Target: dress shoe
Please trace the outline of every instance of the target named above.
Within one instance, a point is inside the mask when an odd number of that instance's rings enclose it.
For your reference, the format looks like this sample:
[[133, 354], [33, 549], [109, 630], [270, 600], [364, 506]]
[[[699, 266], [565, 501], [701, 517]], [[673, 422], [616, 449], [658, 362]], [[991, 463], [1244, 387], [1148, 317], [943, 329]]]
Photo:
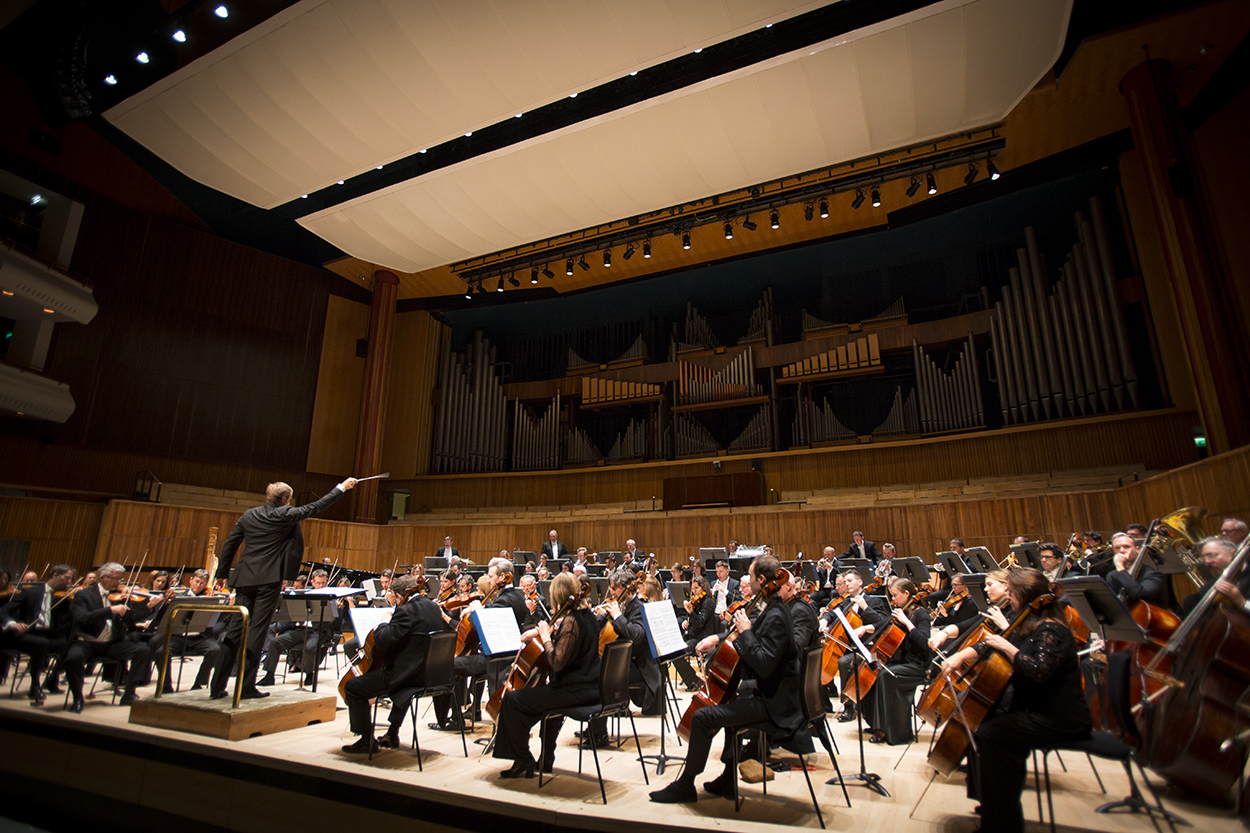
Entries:
[[554, 767], [554, 752], [544, 759], [541, 764], [541, 769], [542, 773], [547, 775], [552, 774]]
[[536, 769], [536, 764], [532, 759], [527, 762], [517, 761], [507, 770], [501, 772], [499, 778], [504, 779], [534, 778]]
[[856, 710], [854, 704], [848, 704], [844, 709], [838, 718], [838, 721], [842, 723], [853, 722], [856, 718]]
[[873, 733], [869, 738], [869, 743], [876, 744], [882, 744], [886, 743], [886, 738], [884, 733], [873, 732]]
[[595, 747], [602, 749], [611, 747], [611, 741], [606, 737], [600, 739], [596, 742], [592, 742], [592, 739], [588, 738], [583, 738], [579, 744], [579, 749], [589, 750]]
[[53, 694], [59, 694], [63, 691], [57, 684], [55, 680], [46, 680], [43, 685], [43, 689], [46, 693]]
[[268, 675], [257, 681], [256, 685], [261, 686], [270, 687], [276, 685], [276, 680], [274, 675]]
[[660, 790], [651, 792], [648, 796], [652, 802], [665, 804], [688, 803], [695, 803], [698, 799], [697, 793], [693, 785], [684, 782], [679, 779]]
[[304, 676], [303, 687], [312, 687], [316, 678], [316, 674], [308, 674]]
[[68, 707], [69, 712], [78, 714], [82, 713], [84, 706], [84, 701], [80, 698], [75, 698]]
[[399, 738], [389, 733], [386, 733], [376, 737], [376, 742], [378, 747], [384, 749], [394, 749], [399, 747]]
[[240, 700], [262, 699], [270, 696], [270, 692], [262, 692], [255, 688], [244, 689], [240, 696]]
[[204, 688], [204, 684], [197, 683], [192, 686], [191, 691], [198, 691]]
[[732, 776], [727, 768], [722, 774], [712, 781], [703, 783], [703, 790], [711, 794], [724, 798], [732, 798], [733, 794]]
[[431, 722], [427, 726], [432, 730], [446, 732], [460, 732], [460, 727], [450, 722], [446, 723]]
[[228, 692], [224, 691], [214, 691], [210, 690], [209, 694], [210, 700], [218, 700], [226, 698], [228, 696]]
[[46, 700], [46, 696], [42, 689], [38, 687], [33, 687], [30, 689], [29, 696], [30, 700], [36, 705], [42, 705]]
[[368, 754], [379, 751], [379, 745], [369, 736], [361, 736], [355, 743], [341, 747], [343, 752], [353, 754]]
[[118, 702], [120, 706], [129, 706], [139, 699], [135, 693], [131, 690], [127, 689], [123, 694]]

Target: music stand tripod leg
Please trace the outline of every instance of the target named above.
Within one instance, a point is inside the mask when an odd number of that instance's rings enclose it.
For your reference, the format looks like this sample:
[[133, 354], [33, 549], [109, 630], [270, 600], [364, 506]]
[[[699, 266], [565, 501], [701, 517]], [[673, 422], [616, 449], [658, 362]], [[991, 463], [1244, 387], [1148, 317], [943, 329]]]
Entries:
[[[654, 761], [657, 767], [656, 774], [662, 775], [668, 762], [672, 761], [679, 762], [685, 762], [685, 757], [666, 755], [666, 737], [670, 703], [667, 695], [662, 690], [661, 697], [664, 706], [661, 715], [660, 749], [657, 755], [640, 755], [638, 760], [644, 764], [649, 761]], [[661, 663], [662, 669], [662, 686], [666, 684], [672, 689], [672, 679], [667, 679], [668, 665], [671, 661]], [[675, 690], [673, 694], [675, 699]]]
[[891, 798], [890, 793], [882, 786], [880, 775], [867, 772], [864, 752], [862, 704], [858, 675], [856, 672], [855, 679], [856, 703], [856, 720], [859, 737], [858, 741], [859, 747], [860, 771], [854, 774], [836, 776], [825, 783], [828, 785], [837, 785], [860, 784], [886, 798]]

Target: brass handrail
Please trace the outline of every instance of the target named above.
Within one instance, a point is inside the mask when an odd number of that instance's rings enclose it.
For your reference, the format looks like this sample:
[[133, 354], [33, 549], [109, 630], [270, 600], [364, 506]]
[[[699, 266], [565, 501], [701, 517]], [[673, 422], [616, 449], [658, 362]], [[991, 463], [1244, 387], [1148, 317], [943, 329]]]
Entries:
[[158, 677], [157, 690], [153, 698], [159, 699], [164, 688], [169, 671], [169, 650], [173, 633], [172, 625], [175, 614], [179, 611], [233, 613], [240, 613], [243, 618], [241, 643], [237, 652], [238, 666], [232, 708], [239, 709], [246, 656], [248, 630], [250, 622], [250, 612], [245, 605], [222, 605], [199, 602], [191, 602], [173, 601], [164, 623], [165, 635], [161, 666]]

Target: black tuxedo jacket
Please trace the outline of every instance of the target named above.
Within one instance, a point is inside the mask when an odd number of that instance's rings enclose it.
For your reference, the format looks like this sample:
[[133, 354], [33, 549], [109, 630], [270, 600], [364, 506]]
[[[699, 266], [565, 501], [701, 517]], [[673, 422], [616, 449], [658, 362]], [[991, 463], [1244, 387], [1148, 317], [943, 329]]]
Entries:
[[659, 664], [651, 652], [643, 620], [642, 599], [635, 594], [621, 606], [621, 614], [612, 622], [618, 637], [632, 640], [632, 663], [640, 671], [647, 690], [642, 696], [633, 701], [642, 708], [644, 714], [656, 713], [661, 683]]
[[[725, 598], [726, 607], [742, 599], [739, 580], [735, 579], [731, 576], [726, 579], [727, 591], [726, 589]], [[708, 580], [714, 591], [710, 594], [714, 599], [717, 594], [716, 589], [717, 579], [713, 578]]]
[[113, 630], [113, 643], [122, 640], [135, 621], [135, 608], [129, 608], [126, 614], [120, 616], [112, 612], [111, 607], [105, 604], [97, 587], [90, 587], [76, 593], [71, 602], [71, 610], [72, 620], [77, 632], [93, 637], [99, 636], [110, 621], [116, 625]]
[[454, 557], [458, 557], [458, 550], [455, 546], [450, 548], [450, 552], [446, 552], [444, 547], [440, 547], [434, 552], [434, 557], [442, 557], [447, 558]]
[[549, 539], [543, 543], [541, 549], [541, 553], [553, 559], [559, 559], [567, 557], [568, 553], [568, 547], [558, 540], [553, 544]]
[[246, 543], [232, 582], [233, 587], [252, 587], [282, 583], [290, 555], [295, 546], [294, 536], [299, 536], [299, 547], [302, 551], [302, 537], [298, 527], [300, 521], [320, 513], [335, 503], [344, 493], [338, 485], [331, 492], [314, 502], [298, 507], [269, 503], [247, 510], [236, 523], [223, 544], [216, 576], [220, 579], [227, 578], [240, 545]]
[[[14, 621], [33, 626], [41, 611], [46, 587], [46, 583], [40, 583], [20, 589], [0, 612], [0, 627]], [[67, 635], [72, 623], [71, 600], [54, 599], [52, 603], [50, 630], [54, 635]]]
[[864, 549], [864, 554], [859, 553], [859, 548], [852, 542], [847, 551], [840, 556], [841, 559], [852, 558], [868, 558], [874, 568], [881, 558], [880, 553], [876, 547], [874, 542], [866, 539], [863, 541]]
[[790, 608], [778, 597], [772, 597], [750, 629], [739, 635], [734, 644], [745, 666], [743, 676], [757, 679], [758, 695], [764, 700], [769, 717], [777, 726], [791, 734], [799, 730], [803, 723], [800, 701], [799, 657], [794, 634], [795, 628]]
[[406, 603], [396, 609], [389, 623], [380, 624], [373, 633], [374, 646], [383, 652], [383, 667], [391, 671], [389, 690], [393, 693], [405, 688], [417, 687], [423, 684], [426, 657], [431, 634], [447, 630], [437, 605], [431, 599], [415, 593]]

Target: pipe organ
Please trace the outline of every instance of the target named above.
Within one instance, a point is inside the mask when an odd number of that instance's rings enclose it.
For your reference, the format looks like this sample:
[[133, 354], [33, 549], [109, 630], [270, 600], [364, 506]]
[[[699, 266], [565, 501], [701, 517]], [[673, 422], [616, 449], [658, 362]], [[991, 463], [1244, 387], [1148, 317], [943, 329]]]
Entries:
[[617, 436], [607, 456], [608, 462], [616, 462], [626, 460], [634, 460], [646, 458], [649, 452], [648, 430], [645, 422], [640, 420], [630, 420], [625, 430]]
[[858, 338], [845, 344], [803, 360], [785, 365], [782, 369], [782, 377], [787, 379], [831, 373], [880, 367], [882, 363], [880, 354], [879, 337], [876, 333], [871, 333], [864, 337]]
[[919, 403], [919, 419], [921, 431], [929, 433], [984, 427], [984, 410], [975, 351], [971, 332], [969, 333], [962, 353], [949, 374], [940, 368], [917, 341], [913, 338], [913, 355]]
[[694, 352], [713, 351], [721, 345], [704, 317], [694, 308], [693, 303], [688, 301], [685, 320], [679, 336], [678, 325], [674, 322], [669, 361], [675, 361], [678, 356]]
[[507, 449], [507, 402], [499, 376], [495, 349], [479, 330], [462, 353], [452, 352], [449, 344], [444, 353], [442, 379], [442, 390], [435, 429], [434, 456], [436, 472], [468, 472], [505, 470], [509, 461]]
[[905, 399], [900, 385], [896, 390], [896, 394], [889, 412], [884, 421], [872, 432], [873, 436], [883, 436], [921, 433], [917, 411], [915, 390], [910, 390]]
[[559, 469], [561, 460], [560, 396], [558, 392], [543, 413], [535, 416], [519, 401], [515, 402], [511, 462], [513, 471], [530, 470]]
[[588, 433], [579, 427], [567, 432], [565, 436], [565, 443], [564, 458], [568, 463], [579, 464], [592, 464], [602, 460], [604, 456], [595, 445]]
[[772, 407], [768, 404], [764, 404], [759, 410], [740, 434], [729, 445], [730, 451], [743, 451], [772, 450], [772, 428], [771, 415]]
[[792, 427], [792, 441], [794, 446], [809, 446], [819, 443], [856, 439], [856, 433], [845, 426], [838, 420], [828, 400], [823, 398], [818, 406], [810, 401], [800, 400]]
[[743, 351], [718, 372], [691, 362], [683, 361], [679, 363], [679, 374], [676, 405], [688, 405], [727, 401], [754, 396], [762, 393], [754, 382], [753, 349], [748, 345]]
[[1101, 202], [1093, 197], [1089, 202], [1089, 217], [1078, 211], [1075, 216], [1077, 238], [1059, 271], [1060, 277], [1051, 291], [1032, 227], [1025, 229], [1025, 248], [1017, 250], [1017, 266], [1009, 269], [1009, 284], [1002, 287], [1002, 300], [995, 303], [990, 324], [991, 347], [1005, 425], [1122, 410], [1138, 406], [1137, 375], [1127, 336]]
[[675, 414], [673, 421], [673, 432], [675, 455], [681, 457], [715, 455], [719, 448], [719, 444], [707, 429], [696, 420], [683, 414]]
[[607, 404], [627, 404], [632, 401], [645, 401], [652, 400], [662, 395], [661, 385], [656, 384], [621, 381], [592, 376], [584, 376], [581, 385], [583, 407]]
[[752, 312], [748, 321], [747, 332], [737, 343], [743, 345], [751, 343], [764, 344], [770, 344], [768, 329], [776, 320], [776, 316], [772, 288], [768, 287], [765, 291], [763, 298]]

